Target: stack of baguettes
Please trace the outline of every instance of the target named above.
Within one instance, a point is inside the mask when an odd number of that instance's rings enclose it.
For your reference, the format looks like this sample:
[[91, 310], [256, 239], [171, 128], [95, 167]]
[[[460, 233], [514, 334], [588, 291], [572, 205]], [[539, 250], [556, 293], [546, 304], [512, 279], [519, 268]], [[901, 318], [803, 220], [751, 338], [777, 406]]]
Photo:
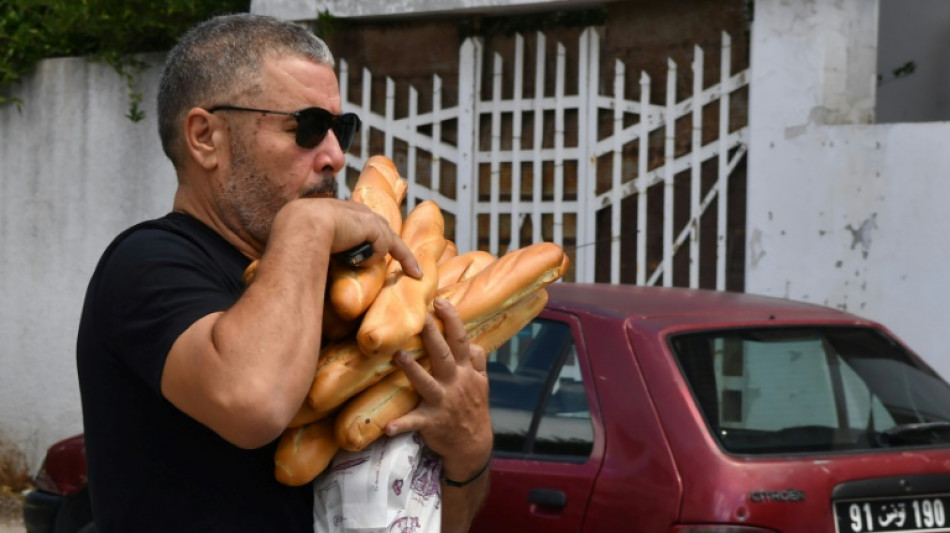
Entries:
[[[391, 359], [398, 350], [405, 350], [428, 370], [429, 362], [419, 334], [435, 297], [445, 298], [454, 305], [472, 342], [491, 352], [517, 333], [541, 311], [548, 299], [544, 287], [562, 277], [569, 261], [561, 248], [553, 243], [537, 243], [507, 253], [498, 258], [480, 250], [458, 254], [455, 244], [444, 237], [444, 218], [436, 202], [422, 201], [402, 220], [400, 206], [406, 193], [406, 184], [389, 158], [379, 155], [368, 158], [350, 199], [362, 203], [388, 220], [392, 229], [404, 240], [423, 269], [423, 277], [417, 280], [404, 274], [399, 263], [388, 257], [365, 268], [350, 268], [338, 263], [329, 267], [323, 330], [324, 340], [314, 381], [308, 396], [281, 439], [275, 455], [275, 477], [286, 485], [300, 485], [310, 482], [325, 469], [340, 448], [358, 452], [381, 436], [386, 423], [412, 410], [421, 400], [403, 372], [396, 369]], [[245, 282], [252, 283], [256, 262], [245, 273]]]

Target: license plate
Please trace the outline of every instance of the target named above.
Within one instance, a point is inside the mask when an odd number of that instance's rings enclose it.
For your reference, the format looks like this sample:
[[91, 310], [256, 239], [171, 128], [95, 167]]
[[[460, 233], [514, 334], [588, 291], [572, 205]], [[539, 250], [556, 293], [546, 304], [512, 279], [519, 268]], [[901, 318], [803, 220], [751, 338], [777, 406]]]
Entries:
[[840, 500], [834, 502], [834, 508], [837, 533], [901, 532], [950, 532], [950, 519], [947, 514], [950, 509], [950, 494], [926, 495], [904, 498], [877, 498], [862, 500]]

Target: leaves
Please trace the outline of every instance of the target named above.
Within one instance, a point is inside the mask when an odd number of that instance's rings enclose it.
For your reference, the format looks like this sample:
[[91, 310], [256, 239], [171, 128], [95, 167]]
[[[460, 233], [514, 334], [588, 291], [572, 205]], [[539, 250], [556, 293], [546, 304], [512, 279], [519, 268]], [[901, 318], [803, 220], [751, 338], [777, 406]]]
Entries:
[[168, 50], [173, 46], [179, 35], [198, 22], [216, 14], [248, 11], [251, 0], [0, 0], [0, 105], [18, 102], [8, 94], [10, 86], [32, 71], [40, 60], [53, 57], [70, 56], [84, 56], [105, 62], [124, 78], [130, 93], [129, 118], [136, 122], [145, 116], [141, 106], [142, 95], [136, 88], [137, 75], [148, 65], [132, 58], [132, 54]]

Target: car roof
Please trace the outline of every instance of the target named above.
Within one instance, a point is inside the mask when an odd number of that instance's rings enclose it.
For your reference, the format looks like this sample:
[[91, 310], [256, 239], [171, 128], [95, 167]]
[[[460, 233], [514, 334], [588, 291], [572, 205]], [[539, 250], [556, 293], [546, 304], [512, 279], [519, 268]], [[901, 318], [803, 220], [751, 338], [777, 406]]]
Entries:
[[621, 319], [630, 319], [638, 321], [661, 321], [667, 324], [712, 322], [721, 323], [779, 319], [829, 321], [865, 321], [858, 317], [843, 311], [819, 305], [779, 298], [745, 293], [697, 289], [559, 282], [549, 286], [549, 308], [593, 314]]

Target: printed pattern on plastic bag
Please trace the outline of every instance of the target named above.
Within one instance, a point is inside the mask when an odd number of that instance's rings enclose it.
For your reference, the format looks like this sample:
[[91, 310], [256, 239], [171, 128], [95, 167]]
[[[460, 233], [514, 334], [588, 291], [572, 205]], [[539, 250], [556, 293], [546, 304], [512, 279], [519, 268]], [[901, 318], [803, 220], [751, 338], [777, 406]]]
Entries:
[[417, 433], [409, 433], [390, 438], [382, 437], [360, 452], [340, 451], [324, 473], [314, 481], [314, 533], [371, 532], [416, 533], [432, 533], [440, 531], [441, 519], [441, 460], [422, 443]]

